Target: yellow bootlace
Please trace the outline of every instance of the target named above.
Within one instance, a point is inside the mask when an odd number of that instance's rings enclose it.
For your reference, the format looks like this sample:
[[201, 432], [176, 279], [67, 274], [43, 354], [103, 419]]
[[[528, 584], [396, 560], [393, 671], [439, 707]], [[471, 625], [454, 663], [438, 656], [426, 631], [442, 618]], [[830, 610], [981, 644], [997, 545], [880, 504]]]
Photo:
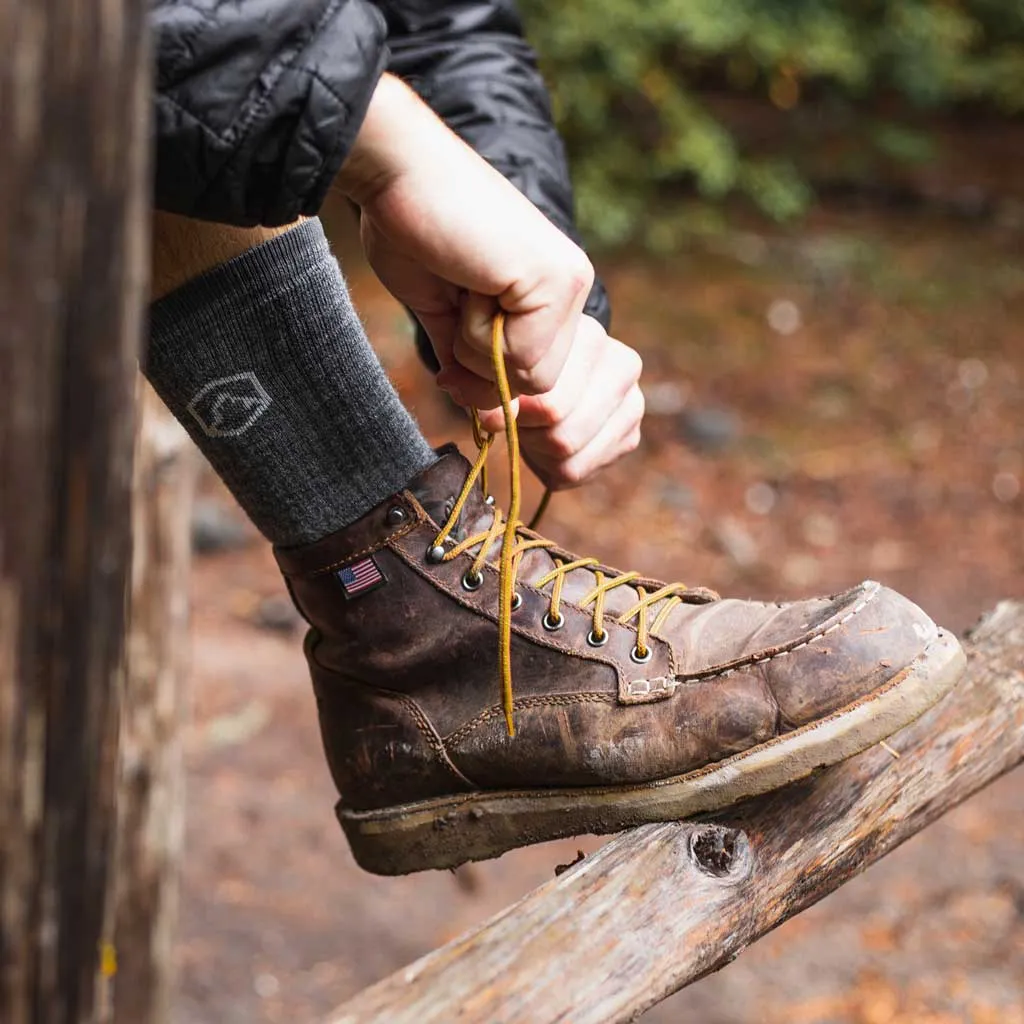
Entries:
[[[521, 488], [518, 432], [504, 360], [504, 313], [498, 313], [493, 320], [491, 358], [505, 423], [510, 480], [510, 499], [507, 517], [497, 508], [489, 529], [467, 537], [445, 550], [444, 546], [459, 519], [478, 477], [487, 494], [487, 458], [496, 436], [482, 430], [476, 410], [472, 412], [474, 439], [478, 448], [477, 458], [445, 523], [432, 545], [445, 551], [439, 560], [447, 562], [480, 545], [466, 577], [482, 583], [482, 569], [492, 544], [501, 536], [499, 559], [499, 591], [498, 626], [502, 703], [509, 736], [514, 737], [511, 649], [511, 615], [517, 605], [515, 586], [520, 559], [527, 550], [555, 548], [556, 544], [532, 533], [551, 498], [548, 489], [529, 525], [520, 522]], [[634, 652], [640, 662], [650, 657], [649, 638], [657, 632], [688, 588], [682, 583], [669, 583], [648, 594], [643, 586], [635, 586], [639, 600], [615, 619], [623, 626], [637, 617], [637, 639]], [[584, 609], [593, 603], [592, 641], [596, 646], [605, 642], [604, 615], [605, 595], [618, 586], [627, 585], [641, 576], [634, 571], [607, 578], [600, 569], [594, 569], [595, 585], [577, 604]], [[600, 566], [598, 559], [588, 557], [566, 562], [554, 557], [555, 567], [532, 584], [539, 590], [553, 582], [548, 614], [553, 629], [562, 623], [560, 607], [565, 576], [573, 570]], [[666, 601], [649, 626], [646, 615], [653, 605]]]

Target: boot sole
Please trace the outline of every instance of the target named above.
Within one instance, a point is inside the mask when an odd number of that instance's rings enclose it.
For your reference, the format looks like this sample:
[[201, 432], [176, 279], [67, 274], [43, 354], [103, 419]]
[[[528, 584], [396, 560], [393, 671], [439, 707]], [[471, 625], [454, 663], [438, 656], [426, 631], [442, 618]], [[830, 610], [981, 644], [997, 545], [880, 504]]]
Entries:
[[764, 794], [863, 752], [913, 722], [951, 690], [965, 669], [966, 657], [956, 638], [942, 630], [914, 661], [877, 690], [821, 720], [689, 773], [631, 785], [472, 792], [369, 811], [350, 811], [338, 804], [336, 811], [358, 864], [370, 873], [400, 875], [431, 869], [452, 868], [467, 862], [493, 858], [517, 847], [583, 834], [609, 834], [647, 823], [677, 820], [723, 808], [750, 797]]

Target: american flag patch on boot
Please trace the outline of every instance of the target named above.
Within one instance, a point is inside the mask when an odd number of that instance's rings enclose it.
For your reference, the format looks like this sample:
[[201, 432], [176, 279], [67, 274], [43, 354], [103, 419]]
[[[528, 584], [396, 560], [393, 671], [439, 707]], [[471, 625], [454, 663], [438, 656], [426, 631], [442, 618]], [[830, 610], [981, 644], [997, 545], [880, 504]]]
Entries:
[[387, 582], [386, 578], [377, 565], [372, 555], [342, 568], [337, 571], [336, 575], [345, 593], [347, 598], [352, 598], [377, 588]]

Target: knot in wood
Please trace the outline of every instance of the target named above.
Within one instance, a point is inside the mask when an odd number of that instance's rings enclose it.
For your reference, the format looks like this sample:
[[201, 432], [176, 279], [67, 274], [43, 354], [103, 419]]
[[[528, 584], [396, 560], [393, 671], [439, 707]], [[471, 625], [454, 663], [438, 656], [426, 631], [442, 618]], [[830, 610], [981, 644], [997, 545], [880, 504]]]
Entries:
[[742, 831], [714, 825], [698, 827], [691, 835], [689, 844], [691, 856], [696, 867], [704, 873], [716, 877], [725, 877], [741, 871], [746, 863], [747, 840]]

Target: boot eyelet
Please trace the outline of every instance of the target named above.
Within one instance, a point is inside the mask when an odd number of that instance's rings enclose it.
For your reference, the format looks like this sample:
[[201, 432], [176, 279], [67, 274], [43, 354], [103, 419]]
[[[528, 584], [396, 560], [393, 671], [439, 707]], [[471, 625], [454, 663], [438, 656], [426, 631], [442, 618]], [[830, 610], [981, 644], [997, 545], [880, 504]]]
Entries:
[[638, 646], [634, 646], [630, 652], [630, 659], [637, 664], [645, 664], [649, 662], [653, 655], [653, 649], [649, 644], [645, 654], [641, 655]]
[[388, 511], [386, 515], [386, 524], [389, 526], [398, 526], [406, 520], [406, 513], [404, 509], [399, 506], [393, 506]]
[[511, 611], [517, 611], [522, 604], [522, 594], [518, 591], [513, 594], [511, 605]]
[[480, 572], [476, 572], [468, 571], [463, 574], [461, 582], [464, 589], [468, 591], [475, 591], [483, 585], [484, 581], [484, 575]]
[[434, 545], [427, 549], [426, 556], [426, 560], [432, 564], [439, 564], [444, 561], [445, 550], [442, 545]]
[[553, 632], [559, 630], [564, 626], [565, 622], [564, 616], [560, 614], [556, 617], [551, 616], [550, 611], [542, 617], [542, 625], [544, 629]]
[[609, 637], [609, 633], [606, 629], [599, 634], [592, 630], [588, 633], [587, 642], [590, 646], [597, 647], [601, 647], [608, 643]]

